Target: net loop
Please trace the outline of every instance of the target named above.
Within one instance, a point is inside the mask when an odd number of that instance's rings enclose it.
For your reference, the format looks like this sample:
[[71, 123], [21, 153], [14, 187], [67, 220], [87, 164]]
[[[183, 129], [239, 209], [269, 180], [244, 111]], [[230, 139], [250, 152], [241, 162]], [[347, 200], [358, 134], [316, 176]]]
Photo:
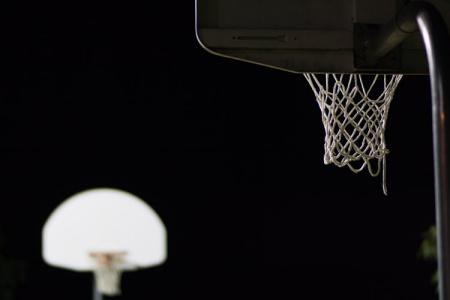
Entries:
[[[350, 74], [325, 74], [324, 83], [320, 81], [316, 75], [307, 73], [304, 76], [312, 88], [322, 113], [322, 120], [325, 130], [324, 153], [324, 163], [329, 164], [333, 163], [339, 167], [348, 166], [353, 172], [358, 173], [367, 167], [370, 174], [375, 177], [383, 170], [383, 191], [387, 196], [386, 177], [386, 156], [389, 152], [385, 142], [385, 131], [389, 108], [396, 89], [403, 75], [372, 75]], [[371, 163], [373, 159], [378, 160], [374, 169]]]

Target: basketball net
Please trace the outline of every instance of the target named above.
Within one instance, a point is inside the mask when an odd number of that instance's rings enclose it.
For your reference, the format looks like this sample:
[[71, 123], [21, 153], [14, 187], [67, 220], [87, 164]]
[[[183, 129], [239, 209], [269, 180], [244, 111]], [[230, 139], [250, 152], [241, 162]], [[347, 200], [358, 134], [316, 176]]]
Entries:
[[90, 254], [94, 261], [94, 273], [97, 291], [103, 294], [110, 296], [115, 296], [121, 294], [120, 285], [121, 277], [124, 267], [123, 269], [124, 262], [123, 258], [125, 254], [124, 252], [110, 253], [104, 253], [99, 252], [95, 253]]
[[[333, 163], [339, 167], [348, 166], [353, 172], [357, 173], [367, 167], [370, 174], [375, 177], [379, 175], [381, 168], [383, 169], [383, 191], [387, 196], [386, 177], [386, 156], [389, 152], [385, 143], [385, 130], [389, 107], [396, 89], [403, 75], [369, 75], [347, 74], [324, 74], [324, 82], [320, 82], [315, 74], [303, 74], [313, 90], [322, 113], [322, 119], [325, 131], [324, 158], [324, 164]], [[377, 160], [375, 168], [370, 164], [373, 159]], [[373, 93], [378, 95], [372, 97]]]

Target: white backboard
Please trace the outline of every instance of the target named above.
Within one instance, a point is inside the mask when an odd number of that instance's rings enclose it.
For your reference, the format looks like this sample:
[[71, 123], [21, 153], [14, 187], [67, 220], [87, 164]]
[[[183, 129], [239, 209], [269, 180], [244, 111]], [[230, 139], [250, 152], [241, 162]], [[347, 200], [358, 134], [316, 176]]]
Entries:
[[166, 235], [166, 228], [157, 213], [143, 200], [131, 194], [121, 190], [106, 188], [99, 188], [81, 192], [69, 198], [60, 204], [51, 214], [44, 225], [42, 235], [42, 252], [44, 261], [53, 266], [79, 271], [89, 271], [93, 269], [93, 260], [88, 253], [95, 252], [125, 252], [125, 262], [131, 266], [138, 267], [149, 267], [161, 264], [165, 261], [167, 256]]

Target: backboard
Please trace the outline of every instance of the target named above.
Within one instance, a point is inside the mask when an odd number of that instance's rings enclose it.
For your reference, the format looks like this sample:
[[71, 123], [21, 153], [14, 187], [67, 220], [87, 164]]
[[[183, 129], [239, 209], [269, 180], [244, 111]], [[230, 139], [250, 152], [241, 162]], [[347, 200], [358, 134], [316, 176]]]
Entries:
[[127, 192], [115, 189], [105, 188], [99, 188], [83, 191], [62, 202], [50, 215], [43, 228], [42, 237], [42, 254], [45, 262], [53, 266], [78, 271], [89, 271], [94, 270], [94, 262], [91, 254], [100, 253], [124, 253], [124, 270], [158, 265], [164, 262], [167, 256], [166, 243], [166, 228], [157, 213], [143, 200]]
[[[394, 17], [397, 11], [403, 7], [407, 1], [400, 0], [235, 0], [196, 0], [196, 32], [197, 38], [202, 47], [214, 54], [296, 73], [381, 73], [428, 74], [428, 66], [422, 39], [419, 32], [410, 37], [388, 55], [374, 64], [365, 60], [364, 50], [366, 37], [376, 34], [378, 28]], [[440, 11], [445, 20], [450, 20], [450, 2], [442, 0], [427, 0]]]

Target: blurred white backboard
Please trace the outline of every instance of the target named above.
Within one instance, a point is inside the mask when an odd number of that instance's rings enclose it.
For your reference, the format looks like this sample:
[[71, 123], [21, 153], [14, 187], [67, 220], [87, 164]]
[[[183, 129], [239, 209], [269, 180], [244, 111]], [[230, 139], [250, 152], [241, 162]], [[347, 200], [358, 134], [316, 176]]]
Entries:
[[89, 271], [95, 269], [90, 252], [125, 252], [125, 261], [131, 268], [140, 267], [149, 267], [161, 264], [165, 261], [167, 256], [166, 241], [166, 228], [157, 213], [146, 203], [141, 199], [127, 192], [115, 189], [105, 188], [99, 188], [81, 192], [69, 198], [60, 204], [51, 214], [44, 225], [42, 234], [43, 252], [43, 258], [49, 265], [79, 271]]
[[[399, 0], [234, 0], [196, 0], [196, 32], [199, 43], [208, 51], [217, 55], [263, 65], [296, 73], [379, 73], [428, 74], [428, 66], [422, 41], [419, 31], [411, 37], [384, 59], [379, 61], [374, 65], [368, 65], [361, 50], [364, 46], [365, 37], [374, 33], [379, 26], [384, 24], [394, 17], [399, 9], [404, 6], [406, 1]], [[450, 2], [442, 0], [428, 0], [439, 10], [446, 20], [450, 20]]]

